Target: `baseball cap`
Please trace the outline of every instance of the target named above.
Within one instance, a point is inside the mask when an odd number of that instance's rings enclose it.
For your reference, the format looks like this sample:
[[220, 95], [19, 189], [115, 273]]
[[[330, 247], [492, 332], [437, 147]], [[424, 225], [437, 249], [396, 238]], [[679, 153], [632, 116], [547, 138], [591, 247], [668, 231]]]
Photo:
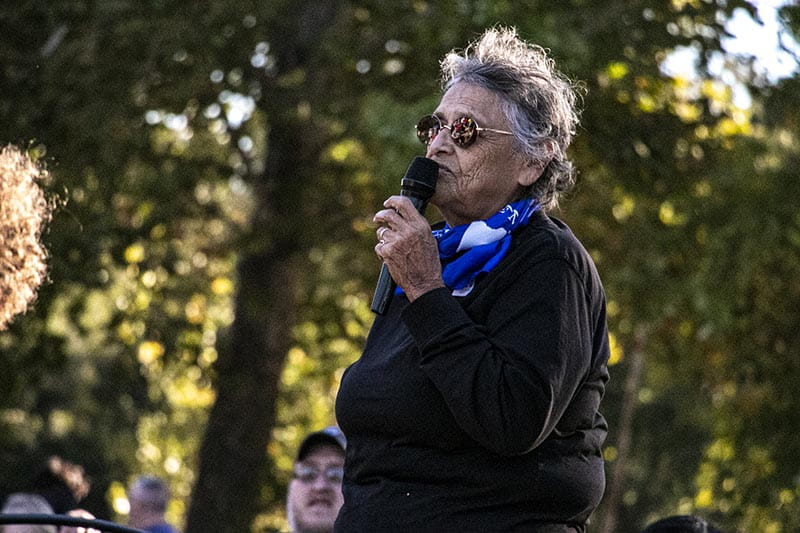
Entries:
[[721, 531], [709, 523], [705, 519], [691, 515], [677, 515], [661, 519], [651, 524], [645, 528], [642, 533], [721, 533]]
[[331, 444], [340, 447], [344, 453], [346, 446], [346, 440], [344, 435], [338, 427], [334, 426], [330, 426], [321, 430], [313, 432], [306, 436], [300, 445], [297, 456], [297, 461], [302, 461], [314, 446], [321, 444]]

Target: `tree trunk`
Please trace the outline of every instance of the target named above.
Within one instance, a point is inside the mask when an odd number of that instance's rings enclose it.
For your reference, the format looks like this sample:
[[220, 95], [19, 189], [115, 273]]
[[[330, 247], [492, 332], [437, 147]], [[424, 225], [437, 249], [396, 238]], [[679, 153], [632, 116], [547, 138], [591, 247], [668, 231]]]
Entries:
[[239, 281], [235, 320], [229, 346], [220, 352], [216, 401], [210, 414], [200, 453], [199, 475], [195, 487], [187, 522], [186, 532], [247, 532], [257, 509], [257, 499], [267, 462], [266, 449], [273, 425], [279, 379], [285, 356], [290, 344], [290, 329], [293, 323], [294, 303], [292, 289], [295, 285], [295, 269], [285, 253], [271, 255], [251, 256], [243, 258], [238, 265]]
[[[217, 397], [210, 414], [199, 456], [199, 469], [187, 518], [186, 533], [241, 533], [249, 531], [258, 508], [260, 490], [268, 464], [267, 448], [274, 423], [279, 380], [286, 354], [291, 345], [291, 330], [295, 323], [298, 284], [305, 271], [303, 263], [309, 244], [303, 237], [308, 225], [303, 197], [319, 175], [318, 163], [326, 141], [325, 130], [297, 117], [296, 108], [304, 93], [319, 93], [320, 89], [308, 86], [283, 88], [264, 79], [264, 94], [270, 94], [259, 104], [269, 121], [268, 149], [264, 175], [253, 182], [257, 202], [252, 223], [252, 237], [238, 263], [238, 284], [234, 321], [228, 346], [221, 346], [217, 368]], [[315, 52], [325, 41], [325, 30], [333, 24], [336, 12], [334, 0], [321, 0], [316, 2], [289, 3], [298, 12], [286, 13], [283, 26], [276, 29], [273, 35], [279, 73], [272, 80], [297, 69], [312, 70]]]
[[625, 384], [619, 423], [619, 435], [617, 443], [618, 454], [613, 467], [609, 485], [605, 497], [605, 512], [599, 533], [615, 533], [618, 521], [619, 510], [625, 485], [625, 471], [630, 451], [633, 429], [633, 420], [636, 408], [641, 381], [644, 359], [643, 351], [647, 337], [647, 331], [645, 327], [638, 328], [634, 337], [634, 343], [630, 355], [630, 362]]

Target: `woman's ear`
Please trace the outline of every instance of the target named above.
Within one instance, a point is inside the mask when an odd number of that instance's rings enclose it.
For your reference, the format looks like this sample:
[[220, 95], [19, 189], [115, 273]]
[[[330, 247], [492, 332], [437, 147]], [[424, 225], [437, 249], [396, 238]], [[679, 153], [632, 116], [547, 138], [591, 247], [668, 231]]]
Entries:
[[540, 161], [526, 161], [525, 167], [519, 175], [518, 181], [519, 185], [525, 188], [529, 187], [538, 180], [542, 173], [544, 168]]
[[527, 188], [537, 181], [553, 157], [555, 149], [555, 142], [551, 139], [547, 139], [542, 143], [544, 155], [537, 159], [530, 159], [525, 162], [525, 171], [520, 174], [519, 184]]

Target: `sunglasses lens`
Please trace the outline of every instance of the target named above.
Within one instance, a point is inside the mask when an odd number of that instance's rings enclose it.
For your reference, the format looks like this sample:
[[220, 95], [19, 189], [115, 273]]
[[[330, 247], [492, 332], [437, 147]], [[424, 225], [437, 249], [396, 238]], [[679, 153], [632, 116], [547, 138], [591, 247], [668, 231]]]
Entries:
[[478, 132], [477, 125], [473, 119], [469, 117], [461, 117], [452, 123], [451, 136], [456, 145], [462, 147], [466, 147], [470, 145], [475, 141]]
[[425, 145], [429, 145], [439, 132], [441, 129], [441, 123], [437, 116], [430, 115], [422, 118], [418, 123], [416, 127], [417, 135], [418, 139]]

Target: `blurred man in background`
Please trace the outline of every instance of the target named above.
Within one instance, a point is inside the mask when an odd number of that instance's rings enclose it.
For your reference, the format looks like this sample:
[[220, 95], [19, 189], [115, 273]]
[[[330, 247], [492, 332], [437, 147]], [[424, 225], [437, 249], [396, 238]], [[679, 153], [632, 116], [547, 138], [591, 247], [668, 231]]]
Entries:
[[294, 465], [293, 478], [289, 485], [287, 497], [287, 516], [290, 528], [293, 533], [329, 533], [333, 531], [333, 526], [343, 501], [341, 490], [346, 443], [344, 436], [338, 428], [332, 426], [308, 435], [301, 444]]
[[[27, 484], [23, 492], [12, 493], [6, 500], [0, 512], [10, 514], [52, 514], [91, 519], [95, 518], [93, 514], [79, 507], [80, 502], [88, 495], [91, 487], [90, 481], [81, 465], [70, 462], [58, 456], [50, 456], [34, 475], [32, 481]], [[43, 523], [39, 524], [19, 524], [0, 527], [1, 533], [100, 533], [99, 530], [77, 526], [60, 526]]]
[[[40, 495], [29, 493], [12, 493], [6, 500], [0, 512], [4, 514], [52, 514], [53, 510], [46, 500]], [[5, 533], [56, 533], [58, 528], [54, 525], [34, 524], [8, 525], [0, 526], [0, 532]]]
[[140, 476], [133, 482], [128, 491], [128, 498], [130, 505], [129, 518], [128, 522], [130, 526], [152, 533], [177, 533], [176, 529], [165, 521], [165, 513], [169, 499], [169, 490], [166, 484], [159, 478], [152, 476]]

